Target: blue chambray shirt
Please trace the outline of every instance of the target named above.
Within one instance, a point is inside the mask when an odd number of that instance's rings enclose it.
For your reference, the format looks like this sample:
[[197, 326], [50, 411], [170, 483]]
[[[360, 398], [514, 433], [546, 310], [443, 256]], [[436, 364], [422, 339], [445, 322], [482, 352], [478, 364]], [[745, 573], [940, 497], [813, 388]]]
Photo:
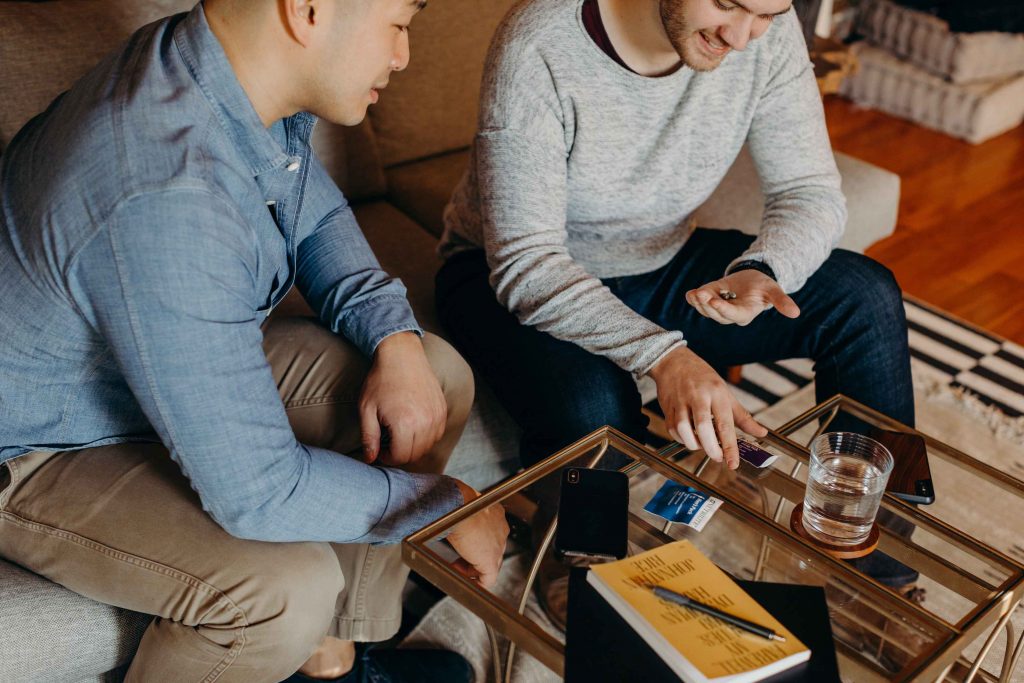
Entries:
[[189, 480], [209, 515], [234, 536], [271, 541], [394, 542], [462, 502], [452, 479], [369, 466], [347, 456], [296, 442], [262, 347], [261, 323], [294, 283], [326, 325], [370, 355], [385, 336], [401, 331], [420, 331], [406, 299], [404, 287], [381, 270], [343, 197], [309, 148], [315, 117], [302, 112], [265, 128], [237, 80], [199, 5], [191, 12], [146, 26], [19, 132], [0, 161], [0, 461], [35, 450], [67, 450], [130, 441], [162, 441]]

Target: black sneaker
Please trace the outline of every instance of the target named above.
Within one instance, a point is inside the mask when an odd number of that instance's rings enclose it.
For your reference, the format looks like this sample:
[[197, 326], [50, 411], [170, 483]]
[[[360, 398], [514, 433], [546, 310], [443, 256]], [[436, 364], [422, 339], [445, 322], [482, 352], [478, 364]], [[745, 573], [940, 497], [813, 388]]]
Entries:
[[452, 651], [436, 649], [376, 649], [373, 644], [357, 644], [356, 660], [353, 669], [343, 676], [332, 679], [316, 679], [297, 672], [282, 683], [473, 683], [474, 675], [471, 665], [464, 657]]

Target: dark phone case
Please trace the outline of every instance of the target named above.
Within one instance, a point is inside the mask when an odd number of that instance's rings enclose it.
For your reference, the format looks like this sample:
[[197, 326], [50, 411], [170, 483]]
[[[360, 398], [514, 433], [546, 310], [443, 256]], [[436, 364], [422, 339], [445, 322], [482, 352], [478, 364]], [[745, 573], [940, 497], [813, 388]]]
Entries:
[[887, 447], [893, 455], [894, 467], [886, 487], [887, 491], [906, 501], [919, 504], [930, 504], [934, 502], [935, 496], [927, 455], [927, 448], [924, 440], [920, 435], [879, 429], [873, 429], [869, 435]]
[[[627, 553], [628, 477], [622, 472], [611, 470], [576, 468], [568, 468], [562, 472], [557, 527], [554, 543], [556, 557], [563, 558], [568, 556], [606, 559], [622, 559]], [[578, 472], [578, 480], [574, 483], [570, 481], [570, 472]]]

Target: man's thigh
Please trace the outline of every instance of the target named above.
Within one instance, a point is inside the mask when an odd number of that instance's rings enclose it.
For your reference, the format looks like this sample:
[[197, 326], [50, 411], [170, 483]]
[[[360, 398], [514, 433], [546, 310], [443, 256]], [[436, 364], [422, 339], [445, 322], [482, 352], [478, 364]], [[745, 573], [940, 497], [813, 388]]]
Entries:
[[360, 392], [371, 363], [355, 346], [321, 325], [313, 318], [291, 317], [271, 318], [265, 324], [263, 348], [279, 391], [289, 421], [298, 440], [307, 445], [330, 449], [340, 453], [356, 453], [361, 445], [358, 405]]
[[195, 492], [161, 445], [133, 443], [54, 453], [33, 453], [6, 463], [11, 475], [0, 512], [0, 554], [76, 592], [102, 602], [160, 616], [188, 626], [214, 626], [206, 635], [223, 633], [223, 646], [235, 642], [242, 627], [274, 614], [282, 585], [303, 581], [337, 591], [343, 587], [343, 578], [328, 544], [304, 543], [273, 544], [234, 538], [221, 529], [203, 509]]
[[[332, 332], [313, 318], [285, 317], [270, 319], [264, 329], [264, 348], [290, 424], [298, 440], [302, 443], [360, 457], [361, 437], [359, 403], [362, 387], [373, 362], [348, 340]], [[424, 352], [440, 384], [446, 400], [449, 417], [445, 437], [418, 461], [407, 466], [408, 471], [439, 473], [443, 471], [448, 457], [460, 435], [474, 398], [471, 370], [453, 348], [438, 336], [427, 333], [422, 340]]]

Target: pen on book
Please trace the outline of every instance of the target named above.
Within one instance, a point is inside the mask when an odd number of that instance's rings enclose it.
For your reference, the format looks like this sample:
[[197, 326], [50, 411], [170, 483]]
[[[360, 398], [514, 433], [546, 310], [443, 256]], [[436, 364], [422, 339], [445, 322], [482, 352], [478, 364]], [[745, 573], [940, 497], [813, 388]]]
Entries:
[[771, 640], [786, 642], [785, 637], [778, 634], [771, 629], [723, 612], [712, 606], [700, 602], [683, 595], [659, 586], [655, 586], [651, 588], [657, 597], [682, 606], [710, 615], [733, 625], [743, 630]]

